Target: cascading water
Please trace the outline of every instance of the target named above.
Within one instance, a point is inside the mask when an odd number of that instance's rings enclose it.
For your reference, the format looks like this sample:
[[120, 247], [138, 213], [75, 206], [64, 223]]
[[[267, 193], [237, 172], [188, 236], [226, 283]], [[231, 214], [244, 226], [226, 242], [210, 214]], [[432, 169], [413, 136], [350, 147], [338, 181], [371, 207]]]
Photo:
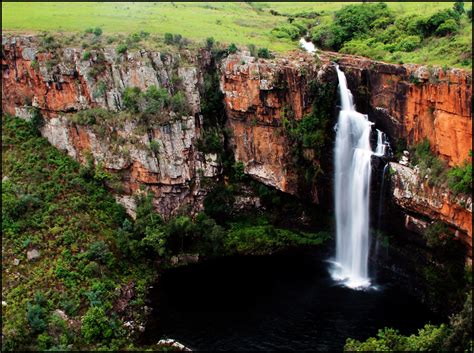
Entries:
[[378, 129], [376, 129], [377, 133], [377, 143], [376, 150], [374, 154], [377, 156], [384, 156], [385, 154], [386, 149], [387, 145], [386, 138], [384, 133]]
[[333, 278], [340, 281], [345, 285], [352, 288], [362, 288], [370, 285], [370, 279], [368, 275], [369, 233], [369, 193], [371, 173], [371, 158], [373, 154], [370, 143], [371, 126], [374, 124], [369, 121], [367, 116], [356, 111], [352, 99], [352, 95], [347, 86], [345, 75], [336, 64], [340, 92], [341, 108], [336, 128], [335, 159], [335, 197], [336, 219], [336, 251], [335, 266], [332, 273]]

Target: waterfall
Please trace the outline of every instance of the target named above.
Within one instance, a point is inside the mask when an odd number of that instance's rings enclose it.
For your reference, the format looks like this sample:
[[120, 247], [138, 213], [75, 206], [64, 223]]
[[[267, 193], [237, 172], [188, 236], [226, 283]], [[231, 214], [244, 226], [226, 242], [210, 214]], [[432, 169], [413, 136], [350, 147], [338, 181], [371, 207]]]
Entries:
[[378, 129], [376, 129], [377, 133], [377, 144], [375, 154], [377, 156], [383, 156], [385, 155], [386, 143], [385, 134], [381, 131]]
[[[369, 233], [369, 198], [371, 171], [371, 158], [373, 154], [370, 143], [370, 136], [372, 123], [368, 120], [368, 116], [355, 111], [351, 93], [347, 86], [345, 75], [336, 64], [338, 78], [341, 104], [341, 109], [336, 127], [335, 160], [335, 201], [336, 223], [336, 251], [335, 266], [332, 273], [333, 278], [340, 281], [345, 285], [352, 288], [366, 287], [370, 285], [370, 279], [368, 275]], [[383, 143], [383, 136], [381, 136], [381, 146]]]

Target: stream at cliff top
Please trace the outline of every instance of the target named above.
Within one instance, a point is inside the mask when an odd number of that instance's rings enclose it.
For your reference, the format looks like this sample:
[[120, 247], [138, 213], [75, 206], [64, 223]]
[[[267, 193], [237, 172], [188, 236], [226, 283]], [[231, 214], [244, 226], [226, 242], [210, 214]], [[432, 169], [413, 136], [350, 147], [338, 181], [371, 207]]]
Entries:
[[320, 351], [341, 350], [347, 337], [365, 339], [376, 334], [378, 329], [386, 326], [397, 328], [404, 334], [415, 333], [428, 322], [439, 323], [438, 319], [425, 307], [399, 287], [389, 278], [378, 278], [379, 289], [355, 291], [336, 283], [328, 273], [324, 254], [314, 254], [314, 250], [301, 250], [279, 255], [259, 257], [231, 257], [212, 260], [203, 263], [166, 271], [151, 296], [154, 308], [143, 338], [144, 343], [152, 344], [164, 337], [169, 337], [177, 340], [194, 350], [288, 350], [293, 351], [316, 350]]

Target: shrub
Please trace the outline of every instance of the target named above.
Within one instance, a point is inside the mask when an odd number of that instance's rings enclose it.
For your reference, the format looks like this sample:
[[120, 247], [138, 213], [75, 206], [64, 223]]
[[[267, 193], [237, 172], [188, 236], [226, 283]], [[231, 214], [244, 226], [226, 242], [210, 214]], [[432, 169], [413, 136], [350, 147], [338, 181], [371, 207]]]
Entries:
[[128, 49], [126, 44], [119, 44], [116, 49], [116, 53], [119, 54], [124, 54], [127, 50]]
[[179, 92], [172, 96], [170, 103], [170, 105], [173, 111], [180, 115], [188, 115], [189, 113], [189, 109], [187, 101], [185, 96], [183, 92]]
[[149, 146], [150, 144], [150, 147], [151, 151], [155, 154], [159, 154], [160, 148], [160, 143], [157, 141], [155, 140], [151, 140]]
[[34, 304], [28, 303], [27, 308], [27, 317], [28, 323], [30, 327], [31, 332], [34, 334], [40, 333], [46, 330], [47, 326], [45, 311], [43, 307], [38, 304]]
[[211, 129], [207, 130], [203, 130], [202, 137], [198, 140], [197, 145], [198, 150], [207, 153], [218, 153], [222, 151], [223, 147], [222, 138], [217, 129]]
[[172, 45], [173, 43], [173, 34], [169, 33], [165, 33], [164, 36], [164, 40], [165, 44]]
[[222, 185], [219, 185], [206, 195], [204, 201], [204, 205], [205, 213], [211, 217], [219, 221], [219, 222], [223, 222], [230, 217], [232, 213], [232, 209], [235, 199], [231, 189]]
[[87, 28], [85, 31], [85, 33], [90, 34], [94, 33], [93, 32], [93, 28]]
[[430, 144], [427, 138], [422, 141], [411, 148], [412, 164], [418, 166], [422, 180], [428, 177], [428, 181], [429, 185], [434, 186], [441, 186], [447, 182], [447, 174], [448, 168], [445, 162], [436, 157], [431, 150]]
[[432, 248], [439, 248], [446, 245], [451, 239], [448, 227], [442, 222], [438, 221], [433, 223], [426, 228], [423, 234], [428, 246]]
[[225, 118], [225, 111], [223, 100], [224, 95], [219, 88], [219, 78], [216, 71], [204, 74], [204, 82], [201, 103], [201, 112], [203, 116], [203, 120], [204, 128], [207, 129], [211, 127], [216, 127], [224, 124]]
[[206, 49], [211, 50], [214, 45], [215, 42], [213, 37], [208, 37], [206, 40]]
[[272, 56], [267, 48], [259, 48], [257, 54], [259, 58], [272, 58]]
[[464, 2], [459, 0], [456, 0], [453, 6], [453, 10], [458, 13], [461, 14], [465, 12], [464, 7]]
[[459, 193], [470, 194], [472, 193], [472, 162], [465, 161], [462, 166], [455, 167], [451, 169], [448, 173], [448, 184], [450, 188], [455, 194]]
[[247, 46], [251, 56], [256, 57], [258, 56], [257, 49], [255, 45], [254, 44], [250, 44]]
[[31, 124], [34, 130], [38, 132], [39, 134], [39, 130], [43, 127], [44, 123], [44, 119], [39, 108], [35, 107], [32, 108]]
[[449, 19], [444, 22], [436, 29], [435, 34], [439, 36], [444, 36], [458, 32], [459, 26], [454, 19]]
[[245, 179], [246, 178], [245, 169], [244, 163], [242, 161], [238, 161], [234, 163], [233, 168], [233, 177], [234, 177], [236, 181], [241, 181]]
[[410, 52], [416, 49], [421, 43], [421, 39], [419, 36], [413, 35], [411, 36], [404, 36], [398, 39], [398, 41], [396, 45], [395, 46], [395, 50], [400, 51], [406, 52]]
[[161, 111], [164, 107], [169, 105], [170, 97], [168, 91], [164, 88], [159, 89], [155, 85], [149, 86], [144, 96], [146, 101], [145, 113], [157, 113]]
[[113, 337], [113, 332], [110, 321], [102, 307], [93, 306], [89, 308], [84, 317], [82, 323], [81, 331], [83, 336], [88, 343], [90, 343], [101, 340], [107, 340]]
[[227, 49], [227, 51], [229, 54], [233, 54], [237, 52], [238, 48], [237, 47], [234, 43], [231, 43]]
[[100, 27], [96, 27], [95, 29], [94, 27], [93, 34], [96, 36], [100, 36], [103, 32], [101, 28]]
[[36, 73], [40, 72], [39, 71], [39, 64], [37, 60], [32, 60], [31, 62], [31, 66]]
[[305, 25], [295, 21], [290, 24], [284, 24], [271, 30], [271, 34], [277, 38], [286, 38], [291, 40], [295, 40], [299, 38], [305, 34], [307, 29]]
[[140, 110], [139, 103], [140, 105], [141, 92], [139, 88], [137, 87], [127, 87], [124, 91], [122, 96], [123, 100], [123, 104], [125, 108], [134, 113], [138, 113]]
[[86, 50], [87, 51], [84, 51], [82, 59], [85, 60], [89, 60], [91, 58], [91, 54], [90, 52]]

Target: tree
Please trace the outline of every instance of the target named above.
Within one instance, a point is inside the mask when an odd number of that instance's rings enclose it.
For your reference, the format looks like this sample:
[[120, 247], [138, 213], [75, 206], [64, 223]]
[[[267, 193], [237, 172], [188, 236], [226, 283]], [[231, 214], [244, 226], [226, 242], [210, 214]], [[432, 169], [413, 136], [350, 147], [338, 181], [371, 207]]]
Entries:
[[453, 7], [454, 11], [455, 11], [460, 14], [464, 13], [465, 12], [464, 7], [464, 2], [462, 1], [456, 0]]

